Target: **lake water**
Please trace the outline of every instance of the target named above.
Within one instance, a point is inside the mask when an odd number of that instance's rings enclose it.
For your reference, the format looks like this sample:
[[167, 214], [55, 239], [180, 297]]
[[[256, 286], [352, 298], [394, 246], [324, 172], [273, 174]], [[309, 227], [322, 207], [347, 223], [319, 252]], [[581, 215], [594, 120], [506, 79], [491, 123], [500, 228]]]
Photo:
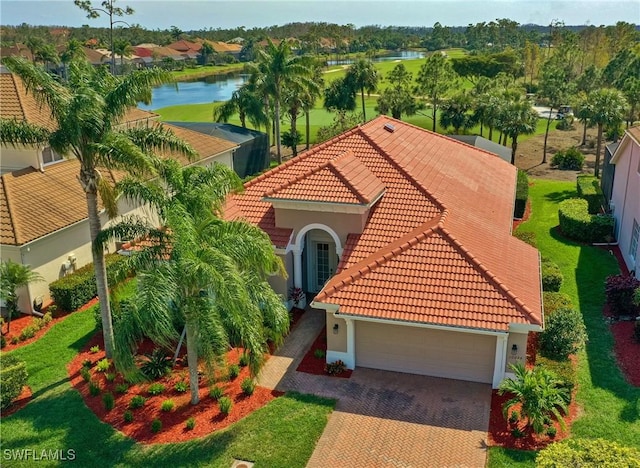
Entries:
[[[145, 110], [154, 110], [169, 106], [188, 104], [199, 104], [226, 101], [230, 99], [233, 92], [245, 83], [250, 75], [242, 74], [230, 74], [226, 75], [211, 76], [187, 82], [178, 82], [176, 91], [176, 85], [163, 85], [152, 89], [152, 101], [150, 105], [139, 104], [139, 108]], [[401, 51], [390, 55], [373, 58], [374, 62], [416, 59], [425, 57], [425, 53], [414, 51]], [[328, 60], [327, 65], [347, 65], [353, 63], [353, 60]]]

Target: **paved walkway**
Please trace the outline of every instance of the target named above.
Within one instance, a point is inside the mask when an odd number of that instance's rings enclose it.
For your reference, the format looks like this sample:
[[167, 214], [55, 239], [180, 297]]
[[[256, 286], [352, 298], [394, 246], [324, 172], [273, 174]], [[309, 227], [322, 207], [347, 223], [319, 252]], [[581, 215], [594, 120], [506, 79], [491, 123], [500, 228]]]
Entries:
[[336, 407], [308, 463], [308, 467], [330, 468], [349, 467], [484, 467], [486, 459], [485, 443], [489, 417], [491, 390], [489, 385], [361, 368], [355, 370], [349, 380], [308, 374], [294, 371], [304, 354], [324, 325], [324, 313], [308, 310], [278, 352], [268, 360], [259, 378], [259, 385], [284, 391], [293, 390], [337, 399]]

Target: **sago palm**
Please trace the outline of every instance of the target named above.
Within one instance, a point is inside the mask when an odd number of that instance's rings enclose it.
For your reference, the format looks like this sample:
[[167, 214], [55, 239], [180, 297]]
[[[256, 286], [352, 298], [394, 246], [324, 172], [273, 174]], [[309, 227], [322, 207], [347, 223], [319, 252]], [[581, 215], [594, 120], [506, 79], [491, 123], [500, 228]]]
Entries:
[[164, 162], [157, 182], [143, 184], [129, 179], [122, 183], [122, 193], [129, 198], [146, 202], [157, 209], [165, 229], [159, 229], [131, 218], [102, 232], [101, 240], [123, 235], [132, 236], [145, 235], [151, 243], [150, 247], [130, 257], [138, 272], [138, 291], [135, 303], [123, 317], [116, 334], [117, 350], [116, 365], [125, 372], [133, 370], [132, 354], [139, 340], [145, 335], [160, 345], [169, 346], [176, 342], [183, 327], [186, 331], [186, 342], [192, 404], [198, 404], [198, 365], [202, 361], [210, 376], [231, 346], [240, 346], [247, 351], [251, 370], [255, 375], [263, 362], [269, 339], [279, 344], [289, 327], [288, 313], [281, 299], [266, 282], [267, 275], [283, 274], [284, 268], [267, 235], [258, 228], [243, 221], [226, 222], [218, 216], [226, 196], [242, 187], [239, 179], [232, 170], [217, 164], [210, 168], [194, 167], [183, 169], [173, 162]]
[[[147, 128], [137, 127], [123, 128], [122, 123], [127, 110], [142, 101], [150, 101], [152, 86], [168, 81], [171, 76], [157, 69], [139, 71], [122, 78], [114, 77], [104, 68], [94, 68], [84, 58], [72, 60], [69, 65], [69, 74], [67, 82], [61, 83], [42, 69], [20, 58], [8, 57], [3, 62], [10, 70], [21, 78], [28, 92], [42, 105], [50, 111], [55, 128], [50, 130], [25, 121], [0, 119], [0, 141], [4, 144], [23, 145], [46, 144], [63, 156], [76, 158], [79, 163], [78, 179], [86, 197], [91, 242], [93, 243], [101, 229], [98, 200], [99, 196], [110, 217], [117, 213], [116, 193], [101, 173], [114, 169], [125, 170], [140, 176], [153, 173], [153, 150], [175, 151], [195, 158], [195, 151], [171, 132], [159, 126]], [[113, 333], [103, 250], [92, 249], [101, 314], [106, 355], [111, 358], [113, 352]]]

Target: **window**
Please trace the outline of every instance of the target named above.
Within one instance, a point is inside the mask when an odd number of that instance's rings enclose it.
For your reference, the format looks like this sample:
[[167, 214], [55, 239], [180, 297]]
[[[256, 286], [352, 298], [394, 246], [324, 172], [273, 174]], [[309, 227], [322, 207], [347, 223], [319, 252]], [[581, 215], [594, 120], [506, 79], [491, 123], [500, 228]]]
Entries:
[[635, 261], [638, 248], [638, 244], [640, 236], [640, 226], [635, 218], [634, 220], [633, 227], [630, 245], [629, 254], [631, 258]]
[[45, 147], [42, 153], [43, 164], [46, 165], [51, 164], [60, 161], [64, 158], [51, 149], [51, 147]]

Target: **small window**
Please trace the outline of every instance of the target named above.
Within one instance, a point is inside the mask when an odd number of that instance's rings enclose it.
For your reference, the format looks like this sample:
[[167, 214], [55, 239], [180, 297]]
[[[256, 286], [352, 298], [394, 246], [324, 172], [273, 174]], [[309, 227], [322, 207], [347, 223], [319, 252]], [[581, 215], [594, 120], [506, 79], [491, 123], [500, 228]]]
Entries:
[[51, 149], [51, 147], [45, 147], [42, 153], [43, 164], [46, 165], [54, 163], [63, 160], [63, 157]]
[[633, 229], [630, 244], [629, 254], [631, 258], [635, 261], [636, 260], [636, 256], [638, 249], [638, 244], [640, 236], [640, 226], [634, 218]]

